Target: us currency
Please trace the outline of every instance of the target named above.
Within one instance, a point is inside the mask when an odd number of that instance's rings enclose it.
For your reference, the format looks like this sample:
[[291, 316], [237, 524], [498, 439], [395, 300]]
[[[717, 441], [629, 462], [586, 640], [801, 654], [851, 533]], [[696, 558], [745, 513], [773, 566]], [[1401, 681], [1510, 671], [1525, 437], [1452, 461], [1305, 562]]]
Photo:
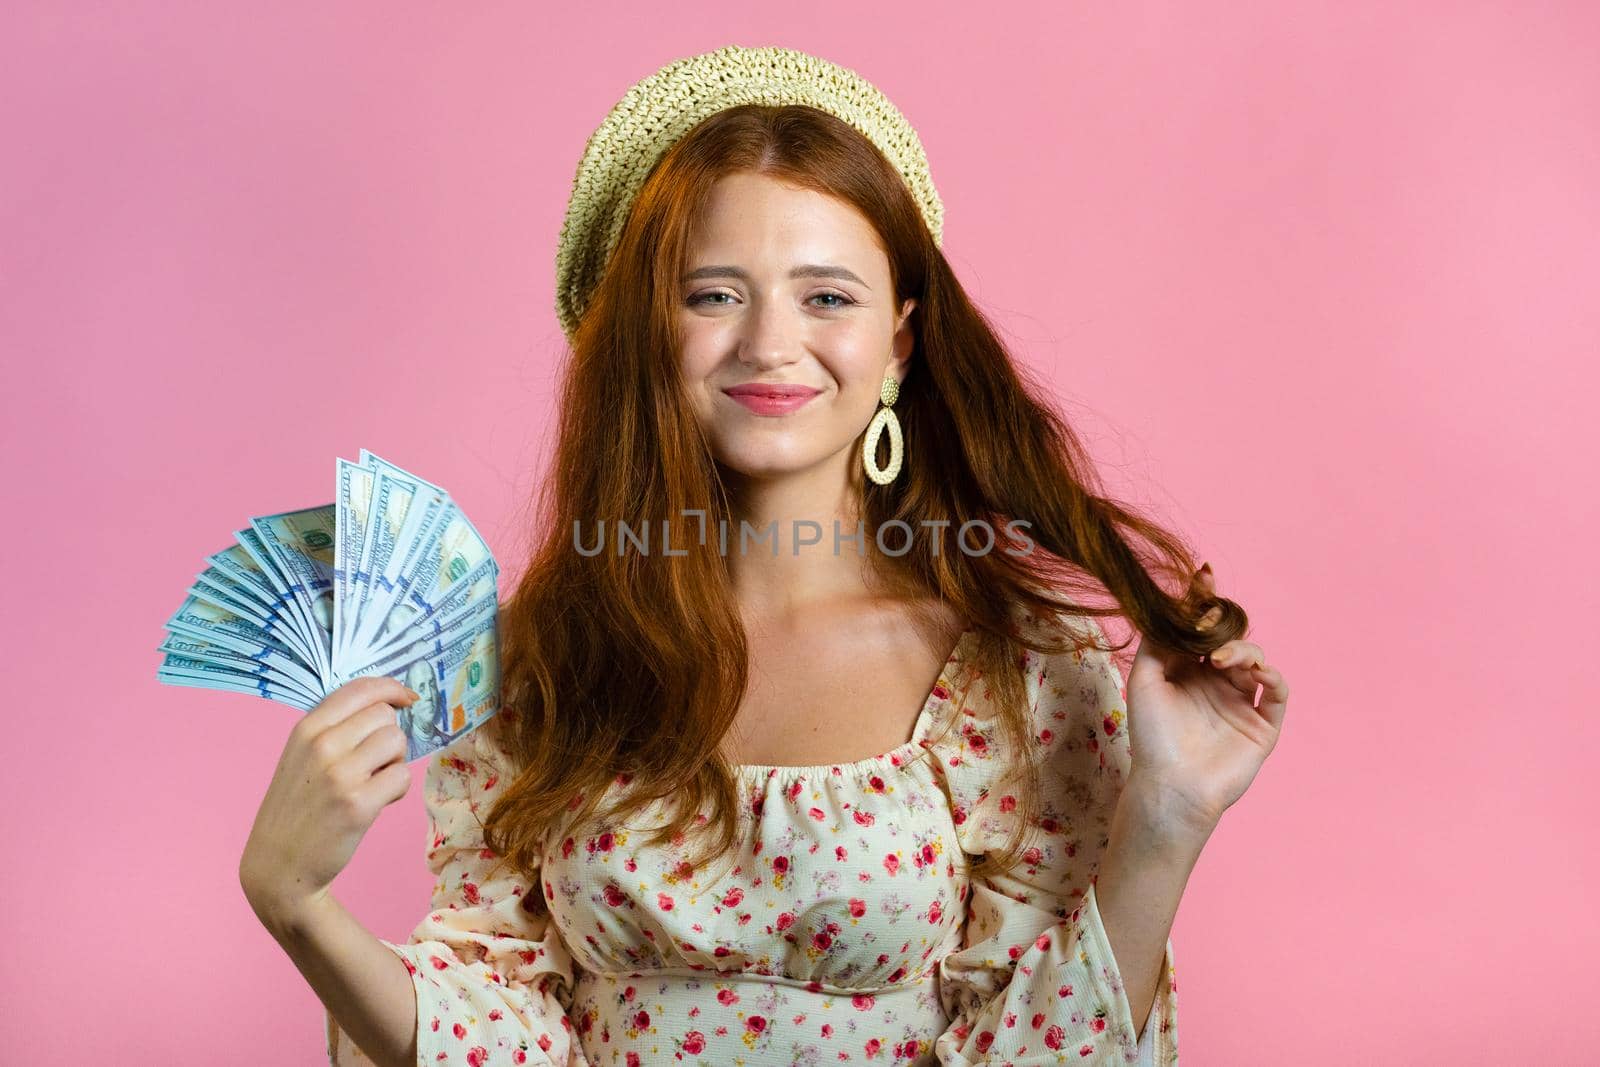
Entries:
[[173, 634], [189, 637], [269, 665], [308, 693], [322, 693], [322, 680], [298, 660], [268, 632], [247, 619], [225, 608], [189, 595], [167, 622], [166, 629]]
[[314, 707], [316, 702], [302, 696], [296, 691], [262, 678], [253, 682], [227, 669], [206, 661], [191, 659], [167, 652], [158, 671], [158, 679], [171, 684], [257, 694], [308, 712]]
[[444, 513], [454, 507], [444, 490], [362, 449], [361, 460], [376, 472], [374, 511], [367, 524], [367, 543], [364, 551], [363, 578], [356, 615], [360, 620], [346, 650], [338, 658], [343, 665], [359, 658], [379, 631], [394, 601], [399, 578], [411, 564], [418, 544], [425, 542]]
[[397, 678], [423, 696], [396, 715], [408, 738], [408, 760], [427, 754], [465, 735], [493, 714], [499, 686], [497, 564], [482, 537], [443, 489], [363, 449], [360, 464], [338, 459], [333, 504], [261, 516], [235, 532], [236, 544], [208, 556], [167, 625], [157, 675], [164, 683], [254, 694], [308, 711], [351, 677], [381, 674]]
[[[461, 511], [452, 506], [436, 525], [398, 575], [395, 601], [381, 622], [388, 632], [388, 641], [379, 636], [373, 643], [386, 646], [401, 638], [421, 620], [449, 601], [460, 585], [465, 588], [464, 597], [487, 596], [493, 599], [499, 569], [481, 535]], [[458, 607], [467, 601], [459, 599], [450, 606]]]
[[322, 506], [252, 518], [251, 526], [280, 569], [297, 606], [308, 623], [319, 672], [326, 686], [331, 680], [333, 554], [336, 532], [336, 510], [334, 506]]
[[282, 598], [286, 622], [297, 630], [314, 667], [322, 674], [323, 650], [317, 647], [318, 630], [303, 607], [301, 599], [291, 591], [290, 582], [257, 531], [252, 518], [252, 525], [235, 532], [239, 542], [269, 582], [277, 595]]
[[364, 580], [359, 568], [366, 529], [370, 513], [375, 475], [371, 468], [350, 462], [339, 456], [337, 460], [336, 498], [335, 502], [338, 537], [335, 554], [334, 575], [334, 648], [341, 649], [348, 644], [353, 612], [349, 610], [352, 590]]
[[353, 617], [356, 627], [348, 642], [351, 648], [360, 648], [366, 639], [366, 631], [378, 610], [373, 603], [375, 584], [373, 575], [386, 567], [404, 530], [406, 520], [418, 491], [416, 483], [378, 470], [375, 475], [371, 502], [362, 543], [362, 557], [358, 569], [361, 579], [355, 588]]
[[[206, 558], [210, 566], [205, 574], [209, 580], [231, 580], [238, 597], [247, 597], [270, 613], [272, 624], [267, 628], [275, 637], [279, 637], [297, 653], [305, 664], [314, 668], [316, 658], [309, 643], [300, 630], [291, 624], [297, 615], [284, 610], [292, 599], [288, 594], [278, 592], [255, 558], [243, 545], [248, 531], [235, 531], [237, 543]], [[255, 533], [251, 529], [247, 535], [253, 538]]]
[[[228, 676], [237, 675], [239, 681], [263, 680], [276, 685], [314, 706], [321, 698], [321, 693], [308, 689], [305, 684], [270, 664], [197, 637], [169, 633], [156, 650], [187, 660], [202, 661], [213, 667], [222, 669]], [[212, 676], [213, 672], [207, 671], [206, 677]]]
[[420, 699], [398, 712], [399, 724], [408, 736], [408, 761], [443, 747], [474, 729], [493, 714], [499, 681], [498, 658], [498, 635], [494, 615], [487, 615], [444, 647], [430, 648], [427, 655], [403, 663], [393, 661], [360, 669], [353, 676], [381, 674], [398, 678], [420, 695]]

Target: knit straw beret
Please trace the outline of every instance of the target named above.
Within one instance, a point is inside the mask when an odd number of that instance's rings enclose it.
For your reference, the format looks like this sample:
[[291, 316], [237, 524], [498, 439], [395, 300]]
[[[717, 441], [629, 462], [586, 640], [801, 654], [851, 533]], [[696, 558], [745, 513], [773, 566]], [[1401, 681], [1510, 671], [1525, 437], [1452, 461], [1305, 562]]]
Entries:
[[803, 104], [831, 113], [867, 137], [899, 172], [916, 201], [936, 246], [941, 243], [943, 210], [918, 135], [903, 115], [878, 89], [852, 71], [806, 53], [783, 48], [726, 46], [708, 53], [676, 60], [631, 87], [589, 138], [577, 170], [559, 239], [556, 262], [557, 314], [570, 341], [593, 289], [598, 283], [635, 198], [650, 170], [671, 145], [710, 114], [735, 106]]

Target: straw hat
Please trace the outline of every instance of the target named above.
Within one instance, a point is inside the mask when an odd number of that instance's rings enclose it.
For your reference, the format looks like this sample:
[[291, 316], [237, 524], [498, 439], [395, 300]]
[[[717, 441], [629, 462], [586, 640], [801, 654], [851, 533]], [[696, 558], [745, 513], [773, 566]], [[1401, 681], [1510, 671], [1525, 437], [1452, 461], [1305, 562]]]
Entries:
[[943, 211], [919, 137], [904, 116], [878, 89], [852, 71], [806, 53], [784, 48], [730, 46], [672, 62], [631, 87], [589, 138], [577, 170], [558, 243], [556, 263], [556, 312], [570, 341], [646, 175], [668, 148], [707, 116], [733, 106], [805, 104], [835, 115], [872, 141], [904, 179], [918, 206], [936, 245], [941, 242]]

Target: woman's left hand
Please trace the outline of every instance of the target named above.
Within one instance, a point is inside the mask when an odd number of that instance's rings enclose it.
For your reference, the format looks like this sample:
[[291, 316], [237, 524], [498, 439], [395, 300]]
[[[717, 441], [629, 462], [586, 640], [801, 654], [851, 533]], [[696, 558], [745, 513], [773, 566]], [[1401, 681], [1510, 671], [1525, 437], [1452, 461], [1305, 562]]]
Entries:
[[[1129, 783], [1147, 790], [1159, 816], [1202, 838], [1212, 832], [1224, 811], [1243, 795], [1277, 742], [1285, 716], [1288, 688], [1280, 671], [1266, 663], [1261, 646], [1244, 640], [1229, 641], [1204, 660], [1168, 649], [1142, 637], [1127, 679], [1128, 726], [1132, 755]], [[1216, 593], [1209, 563], [1196, 573], [1196, 581], [1208, 596]], [[1265, 687], [1258, 707], [1253, 704], [1258, 683]], [[1201, 622], [1202, 629], [1216, 623], [1210, 612]]]

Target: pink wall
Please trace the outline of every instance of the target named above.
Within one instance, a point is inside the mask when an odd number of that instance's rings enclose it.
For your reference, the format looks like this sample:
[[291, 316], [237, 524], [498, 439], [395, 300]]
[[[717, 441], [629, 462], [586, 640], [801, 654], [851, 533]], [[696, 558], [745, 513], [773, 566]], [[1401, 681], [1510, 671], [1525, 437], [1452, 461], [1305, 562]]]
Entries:
[[[1, 881], [6, 1062], [78, 1064], [115, 1049], [118, 1064], [319, 1062], [321, 1006], [242, 900], [235, 865], [295, 713], [256, 698], [171, 689], [154, 682], [161, 626], [194, 572], [246, 516], [331, 500], [334, 456], [367, 447], [449, 487], [515, 571], [519, 512], [543, 456], [559, 330], [551, 307], [554, 244], [583, 140], [628, 85], [673, 58], [732, 43], [801, 47], [861, 71], [891, 95], [922, 133], [947, 210], [946, 249], [966, 283], [1084, 426], [1116, 489], [1190, 533], [1294, 690], [1284, 742], [1199, 862], [1175, 928], [1186, 1064], [1591, 1062], [1600, 1027], [1590, 999], [1596, 951], [1596, 613], [1595, 392], [1600, 323], [1600, 12], [1593, 4], [1388, 4], [1034, 5], [988, 22], [931, 19], [925, 5], [889, 2], [757, 15], [754, 7], [518, 5], [9, 4], [0, 19], [0, 350], [4, 353], [5, 649], [13, 723], [2, 805], [11, 871]], [[335, 891], [379, 935], [403, 938], [426, 905], [423, 810], [417, 787], [380, 819]]]

